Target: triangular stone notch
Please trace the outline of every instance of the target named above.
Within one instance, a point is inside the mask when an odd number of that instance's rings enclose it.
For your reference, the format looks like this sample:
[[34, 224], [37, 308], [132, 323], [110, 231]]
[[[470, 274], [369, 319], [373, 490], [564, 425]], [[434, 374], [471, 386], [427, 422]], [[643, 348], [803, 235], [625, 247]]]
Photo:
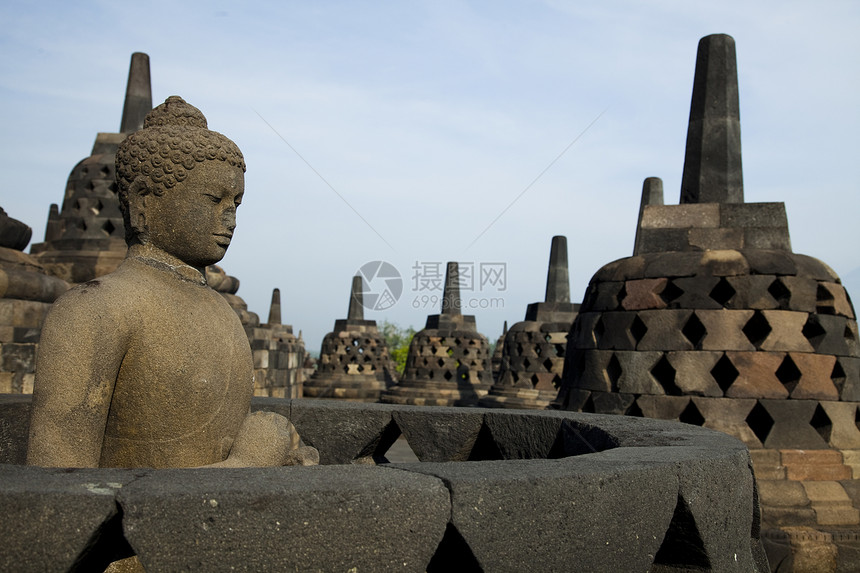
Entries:
[[479, 461], [502, 460], [504, 458], [490, 430], [485, 423], [483, 423], [473, 447], [468, 457], [468, 461]]
[[392, 444], [390, 448], [384, 452], [383, 457], [390, 463], [406, 463], [421, 462], [406, 438], [402, 433]]
[[370, 458], [377, 464], [390, 462], [385, 455], [391, 448], [394, 443], [402, 433], [400, 428], [396, 422], [392, 419], [374, 439], [366, 445], [356, 457], [354, 461]]
[[673, 571], [711, 571], [711, 564], [699, 531], [689, 507], [683, 497], [679, 494], [673, 516], [660, 547], [655, 557], [651, 572], [655, 573]]
[[135, 553], [124, 535], [122, 526], [123, 508], [117, 503], [117, 512], [101, 525], [93, 534], [86, 547], [76, 559], [69, 571], [104, 571], [113, 562], [133, 556]]
[[453, 571], [468, 573], [474, 572], [479, 573], [483, 570], [470, 547], [458, 530], [453, 524], [448, 523], [442, 539], [435, 553], [426, 568], [427, 573], [447, 573]]

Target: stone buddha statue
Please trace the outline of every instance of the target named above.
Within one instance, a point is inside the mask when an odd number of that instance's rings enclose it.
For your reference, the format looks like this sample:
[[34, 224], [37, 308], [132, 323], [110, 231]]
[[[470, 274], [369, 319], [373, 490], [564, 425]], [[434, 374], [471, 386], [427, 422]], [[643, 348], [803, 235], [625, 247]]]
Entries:
[[115, 272], [77, 286], [58, 299], [45, 321], [37, 365], [27, 463], [31, 465], [71, 467], [242, 467], [316, 463], [317, 451], [303, 446], [291, 423], [279, 414], [249, 411], [253, 385], [252, 354], [240, 320], [224, 299], [207, 285], [204, 268], [221, 260], [229, 246], [236, 226], [236, 213], [244, 193], [245, 162], [239, 148], [223, 134], [208, 130], [204, 114], [175, 95], [147, 115], [143, 129], [129, 136], [120, 146], [116, 160], [119, 195], [129, 248], [127, 256]]

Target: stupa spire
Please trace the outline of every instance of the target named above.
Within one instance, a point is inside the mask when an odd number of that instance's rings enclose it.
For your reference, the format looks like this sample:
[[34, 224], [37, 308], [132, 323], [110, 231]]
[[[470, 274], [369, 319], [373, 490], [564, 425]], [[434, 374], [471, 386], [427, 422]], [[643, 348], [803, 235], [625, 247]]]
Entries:
[[548, 268], [547, 280], [545, 298], [545, 302], [550, 303], [570, 303], [570, 294], [568, 265], [567, 242], [565, 236], [553, 236], [551, 244], [551, 250]]
[[441, 314], [446, 315], [461, 315], [461, 303], [459, 287], [459, 271], [457, 262], [448, 262], [447, 265]]
[[353, 277], [351, 287], [351, 294], [349, 302], [348, 313], [347, 319], [351, 321], [354, 320], [364, 320], [363, 305], [363, 288], [362, 277], [358, 275]]
[[687, 137], [680, 203], [744, 203], [737, 67], [735, 45], [733, 37], [723, 34], [716, 34], [701, 38], [698, 48]]
[[268, 325], [281, 325], [281, 309], [280, 290], [276, 288], [273, 289], [268, 320]]
[[132, 133], [142, 128], [145, 116], [152, 110], [152, 102], [149, 57], [146, 53], [136, 52], [132, 53], [120, 130], [121, 133]]

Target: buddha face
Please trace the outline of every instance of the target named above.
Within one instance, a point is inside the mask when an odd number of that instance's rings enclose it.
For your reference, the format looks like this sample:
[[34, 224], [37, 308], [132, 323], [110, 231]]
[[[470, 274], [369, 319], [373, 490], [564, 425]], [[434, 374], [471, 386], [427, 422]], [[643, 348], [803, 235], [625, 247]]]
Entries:
[[244, 174], [242, 169], [220, 160], [208, 160], [196, 165], [181, 182], [161, 195], [150, 194], [143, 199], [146, 223], [146, 242], [176, 257], [189, 265], [202, 269], [221, 260], [230, 244], [236, 224], [236, 211], [244, 194]]

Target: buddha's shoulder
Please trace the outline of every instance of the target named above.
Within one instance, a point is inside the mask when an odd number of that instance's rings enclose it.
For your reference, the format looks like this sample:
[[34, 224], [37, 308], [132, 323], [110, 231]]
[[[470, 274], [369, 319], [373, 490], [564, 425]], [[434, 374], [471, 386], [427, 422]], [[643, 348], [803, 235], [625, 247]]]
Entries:
[[108, 274], [74, 286], [55, 301], [54, 307], [66, 309], [77, 307], [83, 307], [92, 310], [103, 310], [107, 312], [113, 309], [120, 310], [128, 310], [136, 306], [149, 290], [145, 274], [140, 272], [123, 262], [116, 270]]

